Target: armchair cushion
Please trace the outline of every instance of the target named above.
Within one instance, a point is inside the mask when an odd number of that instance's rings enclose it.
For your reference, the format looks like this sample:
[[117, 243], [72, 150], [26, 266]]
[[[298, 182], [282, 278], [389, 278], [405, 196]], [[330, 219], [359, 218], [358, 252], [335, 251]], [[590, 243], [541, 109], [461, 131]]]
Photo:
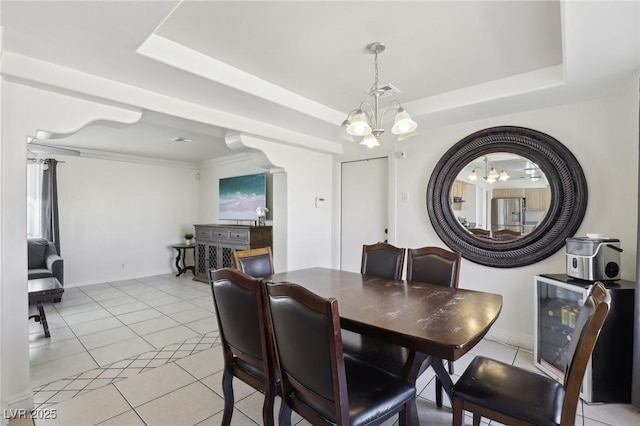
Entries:
[[40, 238], [32, 238], [28, 240], [28, 267], [31, 271], [31, 269], [45, 268], [45, 254], [47, 250], [49, 242], [47, 240]]
[[30, 238], [28, 241], [28, 279], [32, 279], [52, 277], [57, 278], [61, 285], [64, 285], [64, 272], [63, 259], [57, 253], [53, 243], [41, 238]]

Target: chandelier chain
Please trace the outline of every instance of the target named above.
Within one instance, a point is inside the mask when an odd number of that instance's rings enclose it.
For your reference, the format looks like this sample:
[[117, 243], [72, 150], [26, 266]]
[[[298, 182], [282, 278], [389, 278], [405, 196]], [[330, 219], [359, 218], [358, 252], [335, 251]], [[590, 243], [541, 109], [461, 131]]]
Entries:
[[377, 90], [378, 88], [378, 78], [379, 74], [378, 69], [378, 53], [376, 50], [375, 55], [374, 61], [375, 69], [375, 77], [373, 90]]

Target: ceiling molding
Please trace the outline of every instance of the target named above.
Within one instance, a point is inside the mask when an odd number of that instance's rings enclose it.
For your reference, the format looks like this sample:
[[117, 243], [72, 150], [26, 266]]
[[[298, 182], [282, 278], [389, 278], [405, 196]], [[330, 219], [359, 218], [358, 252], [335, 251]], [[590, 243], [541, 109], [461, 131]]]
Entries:
[[290, 91], [194, 50], [152, 33], [135, 52], [145, 57], [233, 88], [308, 115], [314, 118], [325, 121], [331, 124], [340, 125], [344, 119], [344, 113], [340, 112]]
[[274, 125], [207, 107], [155, 92], [104, 78], [5, 50], [2, 60], [2, 75], [29, 83], [34, 82], [34, 86], [43, 85], [68, 91], [82, 96], [89, 96], [138, 108], [178, 117], [231, 130], [260, 136], [276, 142], [307, 149], [332, 152], [339, 152], [343, 149], [340, 143], [287, 129]]
[[202, 169], [209, 168], [213, 168], [221, 166], [240, 163], [244, 162], [251, 161], [251, 156], [245, 153], [240, 153], [236, 154], [230, 155], [227, 156], [209, 160], [199, 163], [198, 162], [198, 167]]
[[487, 102], [506, 98], [560, 86], [564, 84], [564, 65], [555, 66], [518, 75], [437, 95], [404, 104], [406, 109], [411, 111], [413, 116], [419, 116], [462, 107], [480, 104]]
[[141, 156], [132, 155], [93, 150], [81, 149], [76, 149], [81, 152], [80, 157], [85, 158], [125, 162], [157, 166], [198, 170], [199, 168], [198, 164], [194, 163], [170, 160], [159, 159]]

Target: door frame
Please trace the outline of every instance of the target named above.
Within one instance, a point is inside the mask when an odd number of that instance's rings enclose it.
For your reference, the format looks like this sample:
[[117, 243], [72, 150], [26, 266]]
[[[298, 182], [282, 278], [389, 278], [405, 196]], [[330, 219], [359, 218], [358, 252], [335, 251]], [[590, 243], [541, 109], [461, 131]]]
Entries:
[[336, 194], [334, 206], [334, 223], [332, 243], [333, 247], [332, 268], [340, 269], [341, 262], [341, 257], [342, 237], [341, 233], [342, 225], [342, 164], [352, 162], [386, 158], [387, 162], [387, 204], [388, 232], [387, 239], [390, 244], [397, 245], [396, 225], [397, 209], [398, 203], [396, 185], [397, 179], [396, 175], [397, 161], [395, 150], [387, 149], [389, 150], [378, 150], [371, 152], [365, 152], [337, 157], [334, 164], [334, 194]]

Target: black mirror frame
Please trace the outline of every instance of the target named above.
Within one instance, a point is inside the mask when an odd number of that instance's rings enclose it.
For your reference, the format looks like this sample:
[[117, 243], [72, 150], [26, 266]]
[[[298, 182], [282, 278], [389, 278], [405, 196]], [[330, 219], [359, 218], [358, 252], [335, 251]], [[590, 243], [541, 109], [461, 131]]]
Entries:
[[[588, 194], [586, 179], [581, 166], [572, 153], [560, 142], [547, 134], [527, 128], [511, 126], [501, 126], [478, 131], [462, 139], [446, 152], [437, 164], [428, 183], [426, 199], [428, 213], [432, 224], [437, 234], [450, 249], [461, 252], [463, 257], [478, 264], [492, 267], [507, 268], [526, 266], [545, 259], [564, 247], [566, 238], [573, 236], [582, 222], [587, 208]], [[465, 230], [454, 215], [449, 203], [451, 188], [458, 175], [467, 164], [481, 156], [499, 152], [513, 153], [526, 158], [537, 164], [548, 179], [551, 192], [551, 202], [545, 217], [533, 232], [515, 240], [498, 242], [478, 238]]]

